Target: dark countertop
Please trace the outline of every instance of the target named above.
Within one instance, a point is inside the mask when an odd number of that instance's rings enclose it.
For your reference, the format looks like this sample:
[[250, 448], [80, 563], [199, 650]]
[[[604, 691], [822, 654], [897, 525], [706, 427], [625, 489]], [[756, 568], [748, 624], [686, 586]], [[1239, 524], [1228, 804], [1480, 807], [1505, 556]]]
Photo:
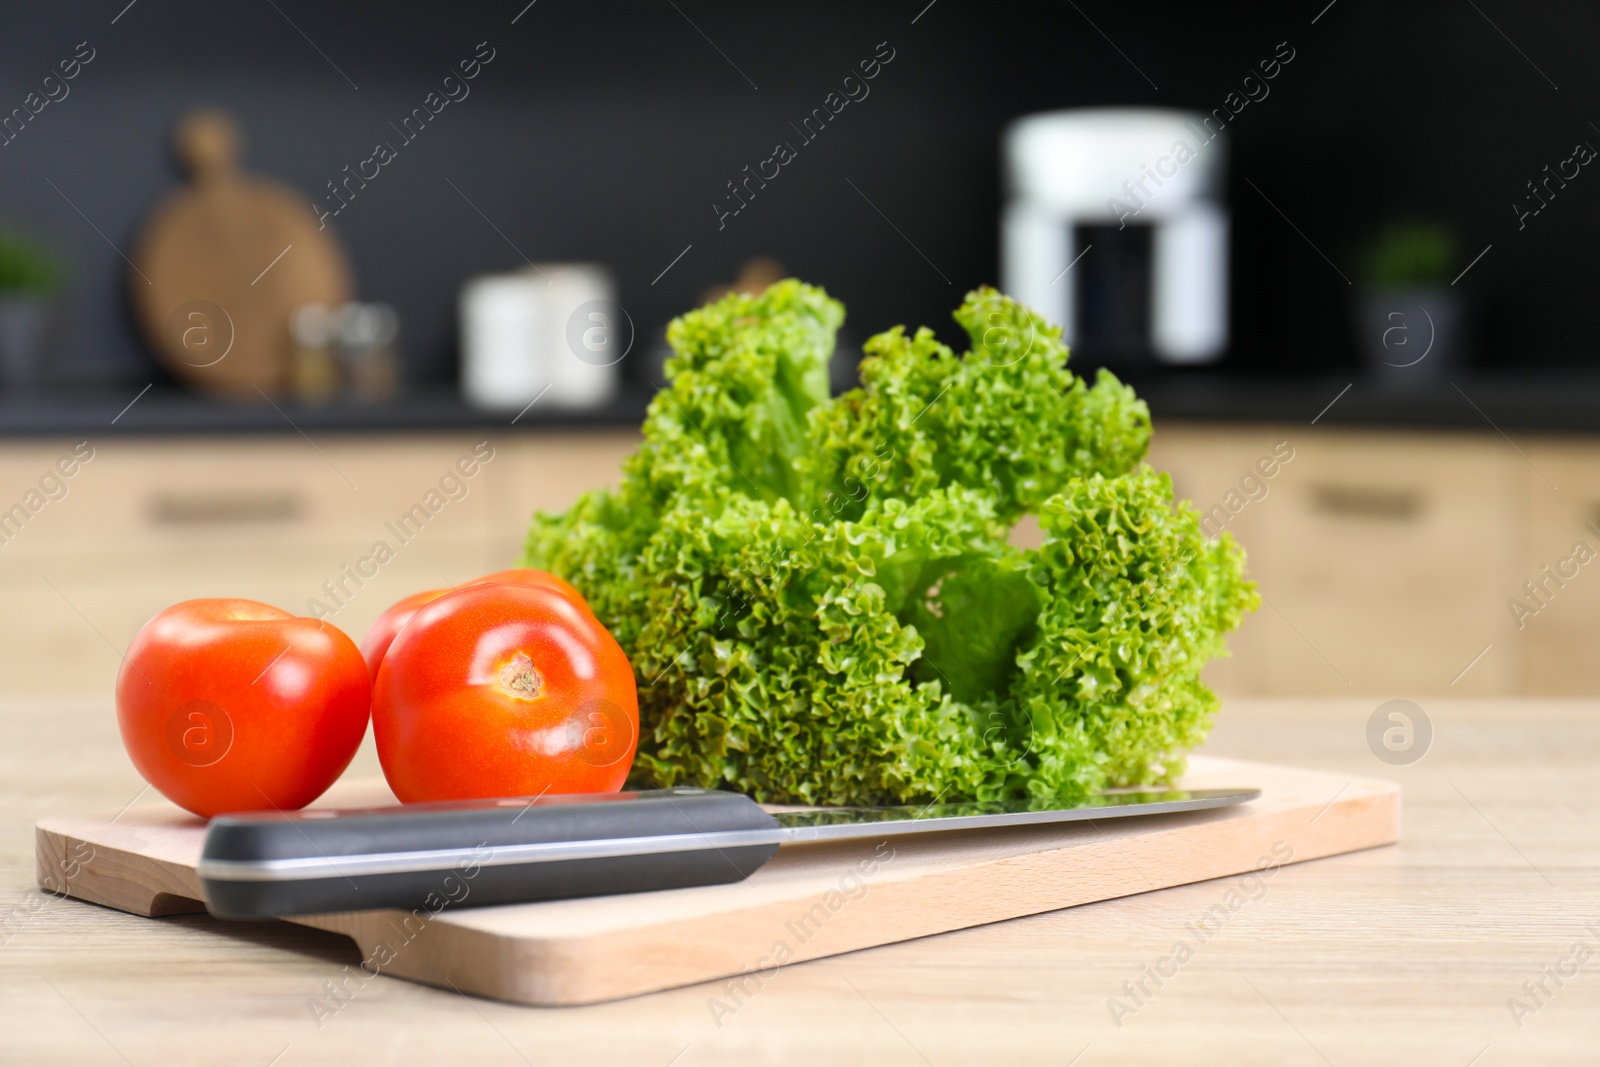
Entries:
[[1164, 419], [1230, 422], [1272, 422], [1412, 429], [1450, 429], [1464, 431], [1558, 433], [1600, 433], [1600, 375], [1549, 371], [1527, 372], [1459, 371], [1436, 380], [1398, 381], [1363, 377], [1359, 372], [1316, 378], [1242, 378], [1190, 371], [1132, 379], [1131, 384], [1145, 398], [1157, 423]]
[[649, 398], [643, 392], [622, 390], [603, 408], [578, 413], [538, 402], [524, 411], [488, 411], [471, 406], [451, 387], [418, 388], [380, 405], [339, 400], [323, 405], [309, 405], [283, 400], [272, 402], [224, 402], [173, 388], [153, 388], [136, 398], [137, 391], [49, 391], [32, 394], [0, 393], [0, 437], [36, 437], [275, 434], [314, 433], [407, 433], [489, 429], [536, 432], [540, 430], [640, 426]]
[[[1566, 433], [1600, 433], [1600, 375], [1464, 372], [1449, 379], [1400, 385], [1360, 377], [1292, 378], [1241, 377], [1192, 371], [1132, 377], [1132, 384], [1148, 402], [1155, 420], [1297, 423], [1346, 426]], [[151, 389], [134, 400], [138, 391], [52, 391], [35, 394], [0, 393], [0, 437], [142, 436], [211, 434], [394, 433], [490, 429], [530, 432], [584, 428], [632, 428], [641, 424], [649, 397], [643, 390], [626, 389], [601, 410], [578, 412], [537, 404], [522, 413], [479, 410], [469, 405], [451, 388], [418, 388], [382, 406], [341, 401], [322, 406], [221, 402], [174, 389]]]

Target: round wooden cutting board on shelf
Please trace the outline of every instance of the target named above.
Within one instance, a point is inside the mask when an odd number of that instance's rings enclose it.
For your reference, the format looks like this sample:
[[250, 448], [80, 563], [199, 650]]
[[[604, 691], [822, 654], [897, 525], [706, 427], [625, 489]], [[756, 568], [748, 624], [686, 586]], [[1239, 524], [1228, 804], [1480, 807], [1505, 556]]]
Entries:
[[241, 173], [236, 165], [241, 137], [233, 120], [221, 112], [209, 110], [192, 113], [179, 124], [174, 139], [178, 157], [188, 172], [190, 182], [154, 211], [136, 246], [129, 278], [132, 302], [140, 329], [165, 366], [182, 382], [209, 393], [254, 399], [284, 392], [288, 388], [291, 357], [290, 321], [295, 308], [310, 303], [338, 305], [352, 298], [351, 272], [343, 250], [329, 231], [319, 229], [309, 203], [282, 185]]

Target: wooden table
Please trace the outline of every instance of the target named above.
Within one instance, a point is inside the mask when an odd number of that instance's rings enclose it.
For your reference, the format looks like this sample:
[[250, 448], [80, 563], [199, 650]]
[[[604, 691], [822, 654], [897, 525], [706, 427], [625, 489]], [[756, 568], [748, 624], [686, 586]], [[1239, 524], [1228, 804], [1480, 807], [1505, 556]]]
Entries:
[[[121, 806], [141, 791], [104, 700], [0, 700], [0, 1063], [83, 1064], [475, 1063], [615, 1063], [653, 1067], [772, 1063], [1145, 1065], [1408, 1065], [1595, 1064], [1600, 1058], [1600, 702], [1421, 700], [1436, 732], [1431, 752], [1414, 765], [1388, 768], [1367, 751], [1365, 727], [1378, 701], [1234, 701], [1224, 712], [1208, 752], [1398, 779], [1405, 787], [1405, 837], [1399, 846], [1284, 868], [1265, 884], [1236, 879], [1203, 883], [784, 968], [732, 1014], [713, 1020], [714, 999], [732, 1000], [718, 983], [581, 1009], [537, 1010], [479, 1001], [386, 978], [364, 979], [349, 941], [286, 924], [232, 925], [201, 916], [148, 921], [35, 891], [32, 822], [47, 814]], [[1195, 926], [1211, 911], [1213, 930], [1202, 939]], [[356, 769], [376, 770], [369, 744]]]

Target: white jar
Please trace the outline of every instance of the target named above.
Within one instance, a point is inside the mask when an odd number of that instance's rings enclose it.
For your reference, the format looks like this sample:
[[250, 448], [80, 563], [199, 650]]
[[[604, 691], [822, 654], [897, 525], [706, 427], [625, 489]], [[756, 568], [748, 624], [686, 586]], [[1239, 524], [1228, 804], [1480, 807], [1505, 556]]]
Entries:
[[462, 393], [473, 406], [517, 412], [536, 400], [540, 406], [570, 409], [590, 409], [604, 405], [616, 390], [620, 362], [633, 345], [633, 323], [615, 299], [609, 275], [603, 268], [580, 264], [544, 264], [520, 272], [476, 277], [464, 285], [459, 300]]

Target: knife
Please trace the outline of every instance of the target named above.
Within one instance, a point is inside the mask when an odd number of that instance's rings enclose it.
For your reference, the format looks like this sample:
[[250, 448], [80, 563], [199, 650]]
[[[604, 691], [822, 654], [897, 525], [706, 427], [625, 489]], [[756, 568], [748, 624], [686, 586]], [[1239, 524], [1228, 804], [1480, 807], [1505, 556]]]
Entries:
[[667, 790], [437, 802], [365, 809], [246, 813], [216, 817], [209, 824], [197, 870], [208, 910], [220, 918], [248, 919], [384, 908], [423, 909], [528, 902], [732, 883], [748, 878], [784, 845], [1180, 813], [1235, 805], [1257, 799], [1260, 790], [1119, 790], [1093, 796], [1080, 806], [1052, 807], [1038, 801], [937, 803], [924, 806], [820, 808], [768, 811], [741, 793], [675, 787]]

